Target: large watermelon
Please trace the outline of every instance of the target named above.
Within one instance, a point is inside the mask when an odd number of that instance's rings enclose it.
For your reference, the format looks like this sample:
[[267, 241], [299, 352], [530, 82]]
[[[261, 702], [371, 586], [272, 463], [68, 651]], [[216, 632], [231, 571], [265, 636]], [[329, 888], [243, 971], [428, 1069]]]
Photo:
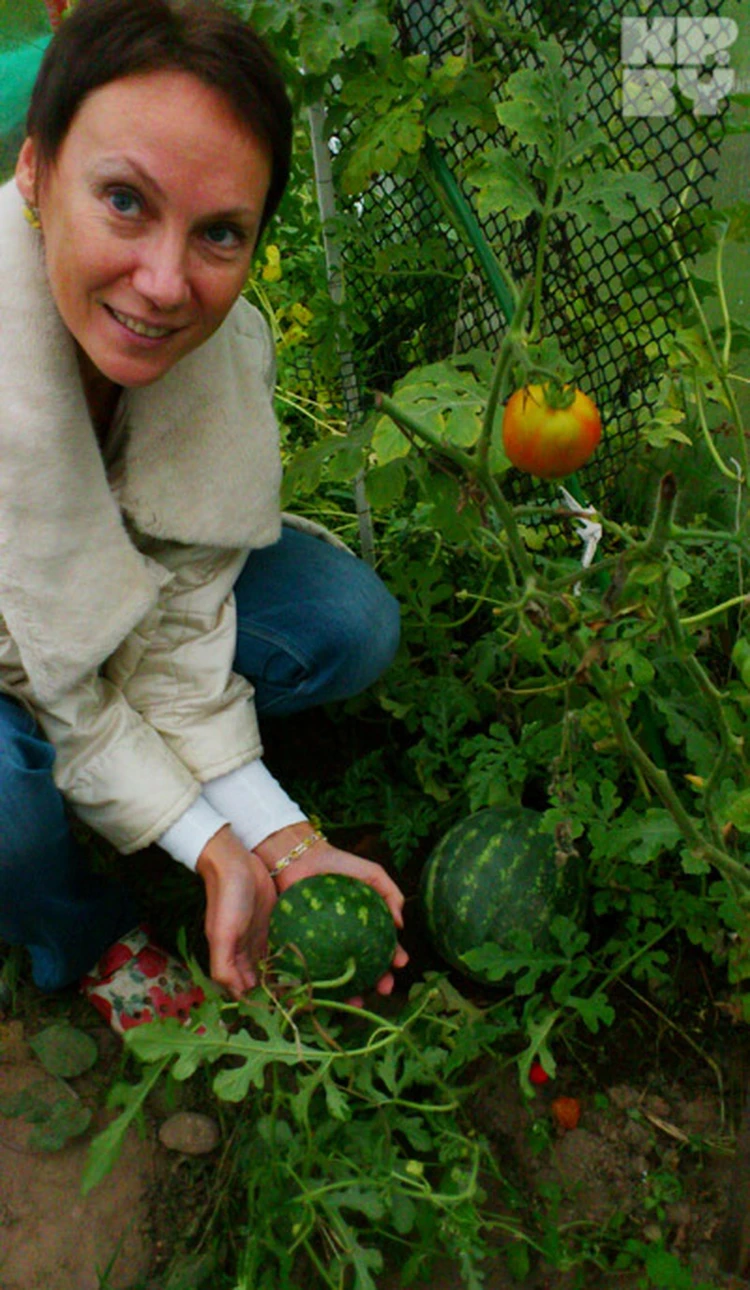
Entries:
[[553, 836], [539, 831], [540, 813], [526, 807], [486, 808], [455, 824], [436, 846], [423, 869], [420, 887], [420, 899], [430, 938], [441, 957], [472, 979], [485, 983], [490, 979], [482, 972], [470, 970], [461, 957], [471, 950], [489, 943], [512, 950], [511, 932], [520, 928], [529, 931], [538, 949], [548, 943], [548, 925], [557, 913], [574, 918], [580, 913], [583, 897], [583, 870], [577, 855], [560, 859]]
[[294, 883], [277, 901], [270, 918], [268, 942], [276, 967], [289, 975], [313, 981], [334, 980], [344, 974], [351, 963], [354, 969], [352, 976], [343, 987], [324, 991], [331, 998], [349, 998], [371, 988], [390, 967], [396, 947], [396, 932], [392, 916], [383, 897], [366, 883], [353, 877], [330, 873], [311, 876]]

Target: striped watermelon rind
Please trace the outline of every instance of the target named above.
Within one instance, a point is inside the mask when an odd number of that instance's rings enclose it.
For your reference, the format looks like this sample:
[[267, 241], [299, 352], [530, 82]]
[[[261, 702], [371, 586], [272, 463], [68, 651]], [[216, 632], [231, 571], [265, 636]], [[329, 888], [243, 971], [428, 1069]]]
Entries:
[[540, 831], [541, 814], [527, 807], [509, 808], [486, 808], [460, 821], [448, 831], [433, 850], [422, 871], [419, 897], [430, 940], [442, 958], [469, 978], [485, 984], [491, 979], [479, 970], [470, 970], [463, 958], [466, 953], [489, 943], [513, 953], [511, 932], [527, 930], [536, 948], [543, 949], [549, 944], [549, 924], [558, 913], [577, 918], [584, 904], [583, 864], [575, 853], [561, 861], [552, 835]]
[[333, 998], [349, 998], [371, 988], [390, 967], [396, 947], [396, 932], [392, 916], [383, 897], [364, 881], [344, 875], [331, 873], [311, 876], [295, 883], [280, 896], [273, 909], [269, 925], [268, 943], [275, 969], [296, 979], [317, 982], [335, 980], [345, 974], [350, 963], [354, 963], [354, 973], [344, 986], [325, 990], [325, 996]]

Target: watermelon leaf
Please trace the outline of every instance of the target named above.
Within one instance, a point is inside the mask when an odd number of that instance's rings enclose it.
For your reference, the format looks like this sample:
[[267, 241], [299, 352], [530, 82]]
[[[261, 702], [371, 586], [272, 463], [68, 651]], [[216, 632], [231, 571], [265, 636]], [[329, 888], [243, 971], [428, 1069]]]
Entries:
[[566, 1003], [577, 1011], [591, 1033], [598, 1033], [600, 1025], [609, 1026], [614, 1022], [615, 1012], [603, 993], [598, 991], [586, 999], [569, 993]]

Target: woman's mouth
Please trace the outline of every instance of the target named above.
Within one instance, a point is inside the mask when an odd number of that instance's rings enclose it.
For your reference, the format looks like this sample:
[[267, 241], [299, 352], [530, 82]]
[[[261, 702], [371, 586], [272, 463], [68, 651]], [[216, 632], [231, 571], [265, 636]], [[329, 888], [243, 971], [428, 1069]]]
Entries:
[[109, 305], [104, 306], [117, 322], [139, 336], [155, 340], [164, 338], [174, 333], [179, 328], [167, 327], [160, 327], [148, 324], [137, 318], [120, 312]]

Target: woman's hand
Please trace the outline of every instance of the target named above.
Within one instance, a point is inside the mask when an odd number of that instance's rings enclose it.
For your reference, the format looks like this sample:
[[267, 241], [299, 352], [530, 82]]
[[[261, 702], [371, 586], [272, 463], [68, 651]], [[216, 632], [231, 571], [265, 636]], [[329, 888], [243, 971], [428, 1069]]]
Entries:
[[[322, 873], [338, 873], [358, 879], [373, 887], [386, 901], [397, 929], [403, 928], [403, 913], [404, 897], [396, 884], [381, 865], [335, 847], [322, 838], [278, 874], [274, 883], [279, 894], [303, 878]], [[290, 826], [272, 835], [256, 846], [256, 851], [270, 871], [276, 862], [299, 842], [310, 834], [313, 825], [308, 823]], [[383, 995], [390, 994], [394, 986], [393, 972], [388, 972], [376, 984], [376, 990]], [[404, 967], [408, 961], [408, 954], [398, 943], [392, 963], [394, 969]], [[351, 1002], [362, 1003], [359, 998]]]
[[256, 965], [265, 953], [269, 918], [276, 899], [276, 890], [266, 867], [258, 856], [246, 848], [226, 824], [204, 847], [196, 867], [205, 884], [206, 894], [205, 930], [210, 950], [210, 974], [213, 980], [227, 989], [236, 999], [256, 985]]

